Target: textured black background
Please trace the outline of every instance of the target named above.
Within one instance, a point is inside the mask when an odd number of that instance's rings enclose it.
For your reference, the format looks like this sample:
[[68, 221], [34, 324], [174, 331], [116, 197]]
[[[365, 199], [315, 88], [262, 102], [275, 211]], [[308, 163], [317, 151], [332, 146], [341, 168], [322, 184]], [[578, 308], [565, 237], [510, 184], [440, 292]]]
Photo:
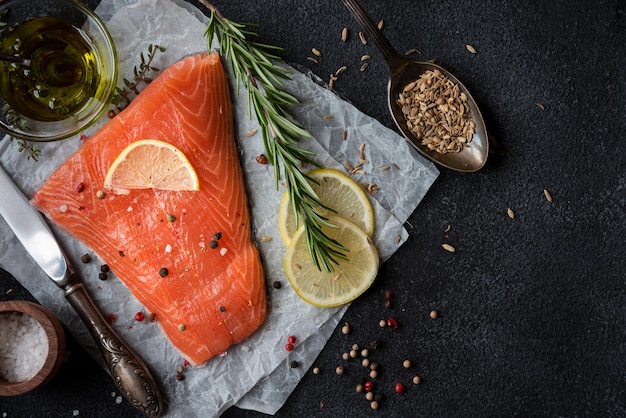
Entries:
[[[586, 416], [626, 416], [626, 325], [625, 254], [626, 188], [624, 135], [626, 131], [626, 2], [622, 0], [523, 1], [362, 0], [376, 20], [385, 19], [384, 32], [400, 52], [417, 47], [423, 60], [435, 59], [465, 83], [479, 103], [498, 147], [480, 173], [462, 174], [445, 169], [406, 225], [411, 238], [381, 269], [375, 285], [349, 308], [344, 320], [350, 323], [354, 332], [346, 337], [337, 329], [316, 362], [322, 374], [308, 372], [277, 416]], [[343, 65], [350, 67], [335, 85], [336, 91], [367, 114], [394, 128], [386, 108], [386, 66], [371, 44], [363, 46], [356, 36], [358, 26], [339, 1], [214, 1], [231, 20], [259, 23], [260, 41], [285, 47], [284, 60], [307, 67], [323, 79]], [[68, 417], [77, 409], [82, 417], [128, 417], [137, 415], [126, 402], [117, 406], [110, 394], [117, 389], [91, 359], [74, 345], [71, 358], [54, 381], [38, 391], [18, 397], [0, 399], [0, 412], [10, 417]], [[354, 389], [358, 378], [364, 374], [357, 362], [348, 362], [345, 376], [334, 374], [343, 353], [354, 342], [366, 345], [375, 338], [382, 343], [371, 355], [382, 364], [375, 391], [384, 395], [377, 412]], [[377, 327], [379, 319], [395, 316], [402, 326], [394, 332]], [[0, 282], [0, 298], [22, 296], [18, 289], [6, 296], [5, 292], [16, 285], [4, 276]], [[387, 288], [396, 292], [395, 307], [386, 310], [382, 295]], [[375, 56], [367, 70], [359, 72], [359, 59], [365, 52]], [[231, 408], [224, 416], [254, 417], [263, 415]], [[314, 46], [324, 54], [318, 65], [306, 60]], [[397, 380], [406, 384], [407, 392], [398, 396], [392, 389]], [[349, 43], [339, 41], [343, 26], [351, 30]], [[458, 249], [453, 255], [440, 247], [446, 241]], [[406, 371], [400, 364], [408, 357], [415, 365]], [[423, 377], [420, 386], [409, 383], [415, 373]], [[544, 187], [553, 194], [552, 205], [543, 196]], [[441, 317], [432, 321], [427, 314], [435, 308]], [[505, 214], [508, 206], [516, 212], [514, 221]], [[478, 54], [469, 54], [464, 45], [473, 44]]]

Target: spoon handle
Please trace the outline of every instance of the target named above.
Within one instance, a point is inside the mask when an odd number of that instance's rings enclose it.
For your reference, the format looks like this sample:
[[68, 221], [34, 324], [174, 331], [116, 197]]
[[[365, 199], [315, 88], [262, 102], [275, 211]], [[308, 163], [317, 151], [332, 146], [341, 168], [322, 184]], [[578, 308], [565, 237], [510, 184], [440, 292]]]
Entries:
[[342, 0], [342, 2], [361, 26], [366, 34], [372, 40], [383, 56], [390, 68], [394, 67], [396, 62], [402, 59], [398, 53], [387, 39], [382, 33], [363, 7], [358, 0]]
[[0, 53], [0, 61], [3, 61], [17, 64], [22, 65], [28, 67], [31, 65], [31, 60], [29, 59], [22, 58], [11, 55], [10, 54]]

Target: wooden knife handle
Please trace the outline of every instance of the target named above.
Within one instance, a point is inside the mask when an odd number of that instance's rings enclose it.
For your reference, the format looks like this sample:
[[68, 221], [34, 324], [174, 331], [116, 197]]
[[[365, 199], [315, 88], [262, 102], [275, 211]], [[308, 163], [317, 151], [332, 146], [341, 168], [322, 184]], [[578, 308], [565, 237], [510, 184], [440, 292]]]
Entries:
[[155, 380], [142, 360], [121, 338], [103, 317], [92, 301], [81, 282], [70, 282], [64, 288], [66, 298], [86, 325], [95, 342], [96, 342], [115, 383], [125, 397], [140, 411], [144, 414], [151, 417], [159, 417], [164, 411], [163, 402]]

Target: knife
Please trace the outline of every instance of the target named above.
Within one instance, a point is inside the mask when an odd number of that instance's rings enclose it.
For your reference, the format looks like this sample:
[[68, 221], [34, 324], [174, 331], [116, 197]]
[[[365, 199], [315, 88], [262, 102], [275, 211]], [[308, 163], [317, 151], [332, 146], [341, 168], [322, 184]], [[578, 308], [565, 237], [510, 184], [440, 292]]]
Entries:
[[30, 255], [57, 286], [64, 290], [65, 297], [85, 324], [99, 349], [115, 383], [125, 397], [144, 415], [158, 417], [164, 412], [163, 401], [155, 381], [142, 359], [129, 347], [103, 317], [88, 294], [79, 276], [72, 268], [42, 214], [32, 206], [26, 197], [0, 165], [0, 214]]

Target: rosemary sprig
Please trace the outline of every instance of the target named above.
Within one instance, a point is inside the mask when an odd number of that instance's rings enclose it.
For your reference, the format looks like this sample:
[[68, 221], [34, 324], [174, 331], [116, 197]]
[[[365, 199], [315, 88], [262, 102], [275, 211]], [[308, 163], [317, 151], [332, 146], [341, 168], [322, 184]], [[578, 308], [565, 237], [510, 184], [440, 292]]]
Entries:
[[140, 84], [148, 84], [154, 79], [148, 76], [150, 72], [159, 72], [160, 69], [151, 65], [158, 51], [159, 52], [165, 52], [166, 48], [158, 45], [150, 44], [148, 47], [147, 58], [142, 51], [140, 55], [140, 62], [139, 66], [135, 66], [133, 70], [134, 75], [132, 81], [128, 80], [127, 78], [123, 78], [124, 88], [116, 87], [116, 91], [111, 100], [111, 103], [116, 106], [117, 111], [120, 111], [126, 107], [132, 100], [133, 95], [137, 96], [140, 92]]
[[345, 254], [348, 250], [337, 241], [327, 236], [322, 230], [323, 226], [334, 227], [327, 219], [316, 212], [316, 208], [324, 207], [308, 181], [314, 181], [298, 169], [304, 163], [319, 166], [313, 159], [314, 153], [301, 148], [298, 144], [301, 138], [311, 138], [311, 133], [290, 118], [289, 108], [299, 103], [298, 99], [291, 94], [283, 90], [283, 81], [290, 78], [289, 70], [277, 64], [283, 61], [274, 53], [282, 48], [251, 41], [257, 34], [248, 29], [249, 25], [233, 22], [223, 16], [216, 7], [205, 0], [199, 0], [211, 13], [206, 32], [208, 49], [215, 36], [219, 44], [221, 55], [230, 61], [237, 84], [237, 90], [241, 84], [246, 90], [248, 95], [249, 114], [253, 111], [260, 125], [266, 154], [270, 163], [274, 166], [277, 190], [281, 179], [285, 181], [297, 224], [304, 224], [307, 246], [311, 260], [319, 270], [333, 271], [338, 259], [346, 259]]

